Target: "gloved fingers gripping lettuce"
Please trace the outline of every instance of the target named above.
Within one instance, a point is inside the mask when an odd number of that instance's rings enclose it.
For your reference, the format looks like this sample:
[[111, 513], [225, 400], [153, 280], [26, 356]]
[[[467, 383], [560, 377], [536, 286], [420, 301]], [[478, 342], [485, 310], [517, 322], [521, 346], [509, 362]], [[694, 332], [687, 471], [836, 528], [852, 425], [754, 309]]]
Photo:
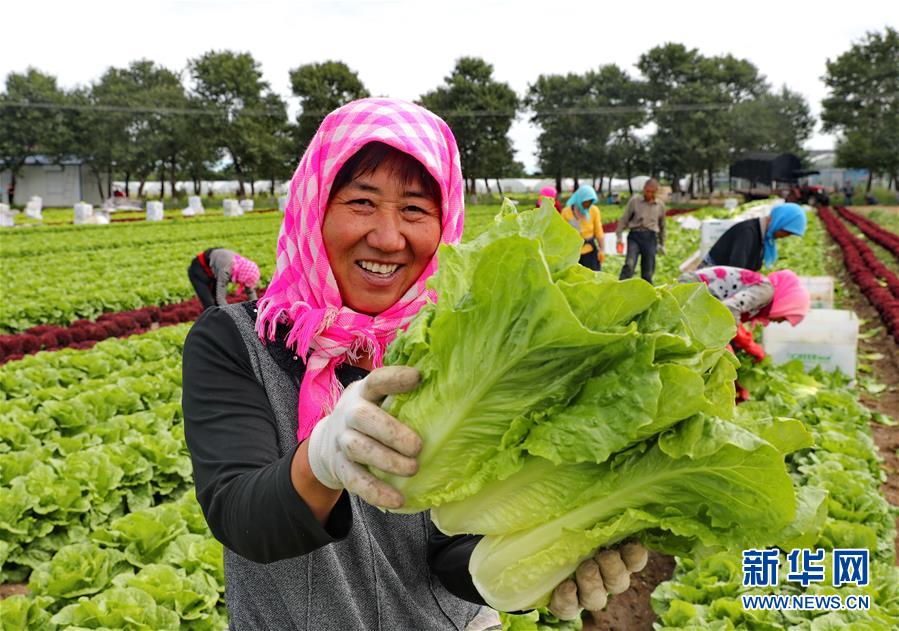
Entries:
[[725, 420], [733, 417], [735, 360], [724, 348], [735, 332], [732, 314], [700, 284], [655, 288], [639, 279], [620, 282], [577, 266], [581, 237], [550, 208], [499, 215], [497, 224], [471, 243], [440, 247], [440, 270], [432, 281], [439, 302], [426, 308], [389, 348], [385, 363], [415, 366], [423, 375], [420, 388], [384, 402], [388, 411], [423, 437], [418, 474], [410, 478], [379, 474], [405, 495], [404, 513], [430, 509], [436, 525], [448, 533], [488, 534], [478, 545], [470, 566], [477, 587], [493, 607], [508, 611], [543, 605], [552, 589], [596, 549], [634, 536], [650, 538], [655, 548], [687, 550], [692, 546], [762, 544], [793, 519], [796, 501], [780, 450], [762, 438]]

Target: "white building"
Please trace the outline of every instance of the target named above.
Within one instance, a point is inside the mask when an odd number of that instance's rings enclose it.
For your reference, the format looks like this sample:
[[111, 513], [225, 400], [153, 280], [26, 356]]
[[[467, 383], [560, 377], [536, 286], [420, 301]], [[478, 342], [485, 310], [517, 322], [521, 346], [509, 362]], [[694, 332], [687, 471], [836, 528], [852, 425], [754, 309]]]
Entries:
[[[42, 155], [28, 157], [16, 177], [15, 204], [23, 205], [33, 196], [41, 197], [43, 207], [71, 207], [76, 203], [81, 201], [97, 205], [101, 205], [105, 196], [101, 197], [96, 176], [80, 159], [65, 159], [57, 161]], [[0, 164], [0, 198], [6, 202], [8, 186], [11, 180], [11, 172]], [[107, 182], [104, 176], [102, 182], [103, 190], [107, 191]]]

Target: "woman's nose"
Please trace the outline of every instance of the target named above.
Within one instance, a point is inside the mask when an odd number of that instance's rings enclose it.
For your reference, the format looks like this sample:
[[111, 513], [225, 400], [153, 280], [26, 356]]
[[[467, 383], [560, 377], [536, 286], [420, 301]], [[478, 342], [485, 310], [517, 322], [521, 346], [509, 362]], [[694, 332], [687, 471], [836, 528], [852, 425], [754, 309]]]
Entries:
[[392, 211], [378, 213], [373, 228], [369, 232], [367, 236], [368, 245], [383, 252], [395, 252], [403, 250], [406, 244], [406, 240], [401, 230], [401, 220], [397, 213]]

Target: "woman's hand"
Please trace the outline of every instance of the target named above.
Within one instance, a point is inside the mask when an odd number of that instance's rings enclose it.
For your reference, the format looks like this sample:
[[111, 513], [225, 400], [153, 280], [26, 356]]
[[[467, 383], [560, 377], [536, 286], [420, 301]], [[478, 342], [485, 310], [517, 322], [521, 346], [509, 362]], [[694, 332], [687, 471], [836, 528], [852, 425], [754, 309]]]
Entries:
[[415, 458], [422, 446], [420, 437], [412, 430], [379, 407], [379, 403], [388, 395], [408, 392], [416, 388], [420, 381], [420, 374], [415, 368], [392, 366], [375, 369], [366, 378], [351, 385], [346, 389], [332, 412], [315, 426], [308, 441], [308, 458], [311, 471], [317, 480], [330, 489], [346, 489], [373, 505], [389, 508], [400, 508], [404, 502], [404, 496], [392, 486], [372, 475], [364, 466], [370, 465], [388, 473], [409, 477], [417, 472], [418, 464]]
[[552, 593], [549, 609], [555, 616], [563, 620], [571, 620], [578, 617], [582, 609], [598, 612], [607, 605], [607, 594], [620, 594], [630, 587], [630, 574], [644, 569], [648, 559], [648, 551], [638, 543], [629, 543], [616, 548], [600, 551], [592, 557], [582, 562], [576, 570], [574, 579], [568, 579], [559, 584]]

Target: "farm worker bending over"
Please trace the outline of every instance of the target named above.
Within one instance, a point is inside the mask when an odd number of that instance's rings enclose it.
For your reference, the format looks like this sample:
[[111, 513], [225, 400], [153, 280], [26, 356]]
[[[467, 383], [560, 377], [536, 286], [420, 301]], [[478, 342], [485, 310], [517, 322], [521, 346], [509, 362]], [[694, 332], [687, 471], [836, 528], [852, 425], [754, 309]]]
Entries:
[[723, 265], [759, 271], [764, 263], [765, 267], [771, 267], [778, 258], [776, 239], [796, 235], [802, 237], [806, 231], [807, 219], [804, 209], [794, 203], [786, 203], [774, 208], [768, 217], [745, 220], [733, 225], [716, 241], [702, 262], [703, 266]]
[[643, 193], [630, 199], [623, 214], [618, 222], [616, 230], [618, 251], [621, 252], [623, 247], [622, 241], [623, 231], [628, 230], [626, 258], [619, 277], [622, 280], [631, 278], [634, 274], [638, 256], [641, 260], [641, 277], [651, 284], [654, 273], [657, 248], [663, 255], [665, 251], [665, 204], [656, 198], [659, 186], [658, 181], [651, 177], [644, 185]]
[[680, 283], [701, 282], [706, 284], [711, 294], [729, 308], [737, 322], [737, 334], [732, 343], [736, 347], [750, 354], [759, 361], [765, 357], [764, 350], [754, 341], [751, 333], [743, 326], [743, 322], [766, 324], [771, 321], [777, 322], [788, 321], [793, 327], [804, 319], [810, 307], [810, 295], [792, 270], [774, 271], [766, 276], [752, 270], [723, 266], [713, 266], [682, 274], [679, 279]]
[[562, 207], [561, 203], [558, 199], [556, 187], [548, 186], [541, 188], [539, 193], [536, 207], [539, 208], [544, 197], [547, 197], [551, 199], [558, 213], [562, 211]]
[[561, 212], [561, 217], [579, 232], [584, 241], [581, 251], [579, 263], [583, 266], [596, 271], [600, 271], [603, 258], [603, 239], [604, 235], [600, 211], [596, 205], [597, 195], [593, 187], [588, 185], [583, 185], [569, 198]]
[[222, 248], [210, 248], [194, 257], [188, 269], [188, 276], [204, 308], [227, 305], [227, 289], [230, 282], [236, 283], [244, 287], [250, 300], [257, 300], [256, 289], [260, 276], [259, 268], [256, 263], [239, 255], [235, 252]]
[[[399, 366], [379, 368], [386, 346], [435, 295], [425, 284], [436, 270], [438, 244], [459, 242], [463, 226], [463, 181], [456, 142], [446, 123], [418, 105], [390, 99], [363, 99], [348, 104], [326, 116], [303, 156], [291, 182], [289, 201], [277, 243], [277, 271], [261, 300], [206, 310], [187, 336], [183, 359], [185, 432], [192, 459], [197, 495], [212, 533], [225, 545], [226, 600], [232, 630], [465, 629], [484, 605], [467, 568], [477, 536], [442, 536], [425, 513], [397, 515], [380, 509], [401, 507], [405, 499], [395, 488], [371, 475], [365, 465], [407, 477], [417, 472], [421, 438], [379, 406], [384, 397], [416, 389], [421, 377], [416, 369]], [[580, 602], [606, 598], [601, 577], [618, 591], [627, 588], [630, 571], [644, 565], [647, 551], [633, 544], [623, 556], [613, 549], [583, 572], [582, 589], [571, 578], [555, 590], [553, 603], [560, 613], [577, 616]]]

